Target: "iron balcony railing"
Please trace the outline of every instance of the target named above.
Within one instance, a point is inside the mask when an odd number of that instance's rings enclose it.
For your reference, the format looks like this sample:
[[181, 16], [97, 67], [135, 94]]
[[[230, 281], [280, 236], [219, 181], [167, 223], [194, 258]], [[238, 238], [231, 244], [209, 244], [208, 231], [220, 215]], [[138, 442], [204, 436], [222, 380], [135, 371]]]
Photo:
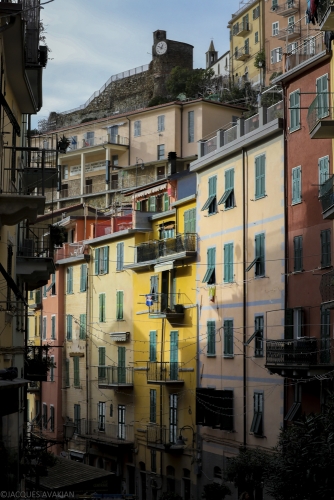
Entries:
[[183, 448], [186, 442], [180, 442], [180, 445], [178, 440], [180, 435], [182, 435], [182, 431], [176, 426], [172, 426], [168, 427], [164, 425], [160, 426], [156, 424], [149, 424], [147, 427], [147, 445], [151, 447], [165, 448], [167, 452], [169, 448], [174, 445]]
[[294, 68], [300, 64], [306, 61], [322, 52], [324, 48], [323, 34], [321, 33], [315, 36], [309, 37], [300, 41], [295, 49], [293, 49], [286, 59], [286, 72]]
[[179, 370], [182, 366], [182, 363], [174, 362], [147, 362], [147, 382], [159, 383], [178, 382], [183, 382], [183, 380], [179, 378]]
[[148, 261], [157, 260], [160, 258], [187, 251], [196, 252], [197, 250], [197, 233], [186, 233], [182, 234], [179, 234], [172, 238], [150, 241], [136, 246], [136, 263], [140, 263]]
[[26, 348], [25, 371], [25, 379], [33, 381], [47, 381], [47, 373], [51, 365], [51, 359], [48, 355], [49, 346], [29, 346]]
[[283, 16], [286, 15], [292, 14], [299, 9], [299, 0], [288, 0], [288, 1], [282, 4], [283, 5], [279, 5], [274, 9], [273, 10], [278, 14]]
[[50, 226], [38, 226], [30, 225], [26, 222], [20, 223], [21, 236], [18, 247], [17, 256], [22, 257], [31, 257], [52, 258], [54, 245], [54, 244], [58, 243], [53, 241], [52, 235], [50, 235]]
[[333, 341], [330, 337], [319, 339], [315, 338], [303, 337], [295, 340], [273, 340], [267, 341], [266, 348], [266, 365], [278, 367], [306, 367], [324, 364], [334, 364]]
[[325, 92], [317, 95], [309, 107], [307, 116], [307, 120], [310, 134], [320, 121], [325, 120], [333, 120], [333, 108], [331, 104], [333, 101], [332, 93]]
[[186, 293], [179, 292], [174, 293], [150, 293], [145, 296], [146, 304], [149, 308], [149, 316], [152, 317], [157, 316], [161, 317], [162, 316], [168, 319], [180, 319], [184, 316], [185, 306], [192, 305], [187, 297]]
[[277, 38], [281, 40], [288, 39], [288, 40], [294, 38], [299, 37], [301, 34], [301, 27], [295, 24], [291, 24], [293, 25], [289, 25], [286, 29], [279, 30], [278, 33]]
[[[76, 433], [84, 437], [90, 437], [101, 441], [124, 442], [134, 442], [134, 426], [122, 423], [110, 423], [106, 422], [106, 415], [100, 415], [97, 420], [80, 419], [75, 422], [77, 426], [77, 431]], [[117, 411], [116, 407], [114, 411]]]
[[320, 187], [320, 193], [319, 191], [322, 208], [323, 213], [324, 213], [328, 210], [334, 206], [334, 177], [332, 174]]
[[238, 24], [238, 28], [236, 31], [236, 36], [241, 35], [246, 33], [249, 32], [251, 27], [249, 22], [243, 21]]
[[105, 386], [120, 386], [118, 385], [127, 386], [133, 386], [133, 367], [113, 366], [98, 366], [98, 384]]
[[243, 46], [245, 47], [238, 48], [235, 52], [235, 59], [237, 60], [241, 60], [246, 59], [251, 56], [249, 46]]
[[318, 22], [320, 26], [322, 25], [323, 21], [328, 9], [332, 6], [334, 6], [334, 0], [321, 0], [318, 4], [317, 8]]
[[326, 273], [324, 273], [321, 277], [320, 290], [322, 301], [322, 303], [325, 303], [334, 301], [334, 271], [330, 271]]

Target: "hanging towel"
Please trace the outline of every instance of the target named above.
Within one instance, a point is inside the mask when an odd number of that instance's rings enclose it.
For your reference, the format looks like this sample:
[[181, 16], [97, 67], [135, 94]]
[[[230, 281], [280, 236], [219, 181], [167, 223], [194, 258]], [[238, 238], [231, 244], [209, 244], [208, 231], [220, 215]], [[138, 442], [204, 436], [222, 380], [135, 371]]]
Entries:
[[209, 300], [213, 302], [214, 302], [216, 290], [216, 286], [214, 285], [209, 287]]

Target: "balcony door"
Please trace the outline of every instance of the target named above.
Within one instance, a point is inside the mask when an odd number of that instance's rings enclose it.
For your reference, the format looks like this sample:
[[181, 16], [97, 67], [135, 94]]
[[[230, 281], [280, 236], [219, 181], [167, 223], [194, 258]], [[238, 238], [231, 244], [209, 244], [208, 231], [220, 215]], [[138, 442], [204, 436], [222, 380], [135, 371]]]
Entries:
[[99, 402], [98, 405], [98, 430], [104, 432], [105, 430], [105, 426], [106, 408], [106, 403], [104, 402]]
[[126, 348], [124, 347], [118, 347], [118, 383], [126, 383], [126, 375], [125, 360]]
[[177, 380], [178, 378], [178, 331], [171, 331], [170, 334], [170, 380]]
[[112, 143], [117, 143], [118, 129], [118, 125], [114, 125], [114, 126], [109, 127], [108, 131], [109, 133], [109, 142]]
[[169, 287], [169, 279], [170, 281], [169, 271], [164, 271], [162, 272], [161, 283], [161, 311], [166, 311], [167, 308], [169, 304], [168, 305]]
[[120, 439], [125, 440], [126, 436], [125, 431], [125, 405], [119, 405], [118, 408], [118, 439]]
[[177, 439], [177, 394], [171, 394], [170, 397], [170, 433], [169, 437], [170, 439], [170, 443], [176, 443]]

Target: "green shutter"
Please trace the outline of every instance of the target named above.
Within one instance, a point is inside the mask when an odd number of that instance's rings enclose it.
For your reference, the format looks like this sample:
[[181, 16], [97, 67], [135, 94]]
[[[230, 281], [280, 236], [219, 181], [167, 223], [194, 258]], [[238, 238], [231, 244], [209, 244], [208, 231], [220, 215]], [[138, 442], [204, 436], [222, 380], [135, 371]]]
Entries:
[[53, 341], [56, 337], [56, 318], [57, 317], [53, 316], [51, 318], [51, 339], [53, 339]]
[[255, 159], [255, 199], [257, 199], [265, 196], [265, 155], [261, 155]]
[[188, 210], [184, 212], [184, 233], [188, 233], [190, 232], [189, 228], [190, 230], [190, 213], [189, 215], [190, 210]]
[[87, 277], [87, 266], [86, 264], [82, 264], [80, 267], [80, 292], [82, 292], [86, 291]]
[[189, 209], [184, 212], [184, 233], [195, 233], [196, 231], [196, 209]]
[[178, 331], [171, 331], [170, 334], [170, 380], [177, 380], [178, 378]]
[[210, 283], [210, 284], [215, 282], [215, 267], [216, 253], [216, 249], [215, 247], [213, 248], [209, 248], [207, 251], [207, 270], [203, 280], [203, 282]]
[[137, 211], [141, 211], [141, 201], [137, 201], [136, 204], [136, 209]]
[[209, 197], [213, 196], [217, 196], [216, 195], [217, 177], [215, 176], [210, 178], [209, 179]]
[[328, 228], [328, 230], [321, 231], [320, 235], [321, 237], [321, 267], [326, 267], [331, 265], [331, 232]]
[[95, 272], [94, 270], [95, 275], [98, 275], [100, 271], [100, 264], [99, 266], [100, 258], [100, 250], [101, 249], [97, 248], [95, 250], [95, 257], [94, 266]]
[[116, 319], [118, 320], [122, 320], [123, 318], [123, 291], [117, 291], [117, 299], [116, 304], [117, 308], [116, 313]]
[[125, 383], [126, 381], [126, 364], [125, 360], [126, 352], [126, 348], [122, 346], [118, 346], [118, 383]]
[[215, 338], [216, 332], [215, 321], [207, 321], [207, 354], [210, 355], [215, 355], [216, 353], [216, 345]]
[[301, 167], [297, 167], [292, 169], [292, 203], [297, 203], [301, 202]]
[[67, 270], [67, 293], [69, 294], [73, 293], [73, 267], [68, 267]]
[[156, 391], [155, 389], [151, 389], [150, 392], [150, 422], [152, 423], [156, 423]]
[[67, 315], [67, 340], [72, 340], [72, 315]]
[[149, 336], [149, 361], [156, 362], [157, 358], [156, 349], [156, 338], [157, 332], [155, 331], [150, 331]]
[[300, 125], [300, 97], [299, 90], [295, 92], [291, 93], [289, 97], [290, 105], [290, 132], [299, 129]]
[[106, 376], [106, 367], [105, 369], [106, 361], [106, 348], [104, 347], [98, 347], [98, 355], [99, 363], [98, 361], [99, 366], [98, 371], [98, 377], [99, 379], [107, 377]]
[[233, 243], [229, 243], [229, 244], [224, 245], [224, 282], [232, 282], [233, 280]]
[[316, 83], [317, 97], [317, 118], [319, 119], [324, 117], [328, 115], [329, 111], [329, 107], [328, 102], [329, 102], [328, 95], [328, 76], [327, 74], [317, 79]]
[[155, 196], [151, 196], [150, 198], [149, 196], [149, 211], [152, 212], [156, 212], [156, 198]]
[[106, 294], [103, 293], [99, 294], [99, 322], [105, 322], [106, 320], [105, 301], [105, 295]]
[[257, 260], [255, 266], [256, 266], [255, 271], [255, 275], [258, 276], [263, 276], [265, 273], [265, 259], [264, 238], [265, 234], [260, 234], [255, 236], [255, 256]]
[[80, 323], [79, 338], [83, 340], [86, 338], [86, 314], [80, 314]]
[[293, 309], [286, 309], [285, 312], [285, 320], [284, 335], [284, 339], [287, 340], [292, 340], [294, 337], [294, 326]]
[[70, 369], [69, 364], [70, 364], [69, 359], [66, 359], [65, 362], [65, 387], [69, 387], [70, 385], [70, 372], [69, 374]]
[[233, 351], [234, 353], [233, 346], [233, 320], [225, 320], [224, 323], [224, 355], [227, 356], [233, 356]]
[[294, 237], [294, 270], [295, 272], [302, 271], [303, 264], [302, 253], [302, 236], [298, 236]]
[[225, 171], [225, 191], [226, 191], [230, 189], [234, 189], [234, 169], [230, 169]]
[[322, 158], [321, 157], [318, 161], [319, 171], [319, 182], [320, 186], [326, 182], [328, 180], [329, 176], [329, 157], [327, 156]]
[[104, 246], [102, 250], [103, 250], [103, 274], [107, 274], [109, 271], [109, 246]]
[[73, 357], [74, 378], [74, 387], [80, 387], [80, 380], [79, 363], [79, 359], [81, 359], [77, 356]]
[[163, 198], [164, 211], [168, 211], [169, 209], [169, 197], [168, 193], [164, 193]]

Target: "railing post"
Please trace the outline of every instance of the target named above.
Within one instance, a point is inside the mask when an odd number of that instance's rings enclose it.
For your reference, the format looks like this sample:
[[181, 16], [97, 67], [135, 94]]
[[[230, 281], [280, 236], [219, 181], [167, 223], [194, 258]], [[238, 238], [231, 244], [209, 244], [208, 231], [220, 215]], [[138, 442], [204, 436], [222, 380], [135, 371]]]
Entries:
[[261, 107], [260, 107], [258, 112], [259, 114], [259, 127], [261, 127], [266, 124], [267, 124], [267, 107], [263, 107], [265, 106]]
[[245, 119], [241, 117], [237, 122], [237, 138], [239, 138], [243, 136], [244, 134], [244, 123]]
[[201, 140], [199, 141], [198, 142], [198, 157], [200, 158], [204, 156], [204, 147], [205, 141]]

